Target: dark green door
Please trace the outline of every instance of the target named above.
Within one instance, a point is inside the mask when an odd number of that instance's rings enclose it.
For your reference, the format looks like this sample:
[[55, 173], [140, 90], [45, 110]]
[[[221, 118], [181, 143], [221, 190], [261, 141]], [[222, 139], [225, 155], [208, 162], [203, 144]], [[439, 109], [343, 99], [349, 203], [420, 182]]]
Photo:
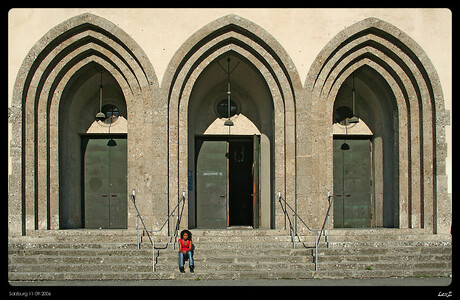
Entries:
[[346, 142], [350, 148], [349, 150], [341, 150], [341, 145], [346, 141], [342, 139], [335, 139], [333, 147], [334, 155], [333, 167], [334, 185], [334, 228], [362, 228], [371, 227], [371, 188], [370, 173], [371, 167], [370, 144], [370, 140], [347, 140]]
[[127, 194], [126, 179], [127, 157], [126, 153], [127, 149], [126, 138], [113, 138], [114, 144], [108, 145], [109, 138], [84, 138], [82, 143], [86, 143], [84, 155], [84, 218], [85, 228], [120, 229], [127, 228]]
[[196, 145], [197, 160], [196, 163], [196, 174], [197, 228], [203, 228], [218, 229], [227, 228], [227, 141], [211, 140], [202, 140], [198, 139]]

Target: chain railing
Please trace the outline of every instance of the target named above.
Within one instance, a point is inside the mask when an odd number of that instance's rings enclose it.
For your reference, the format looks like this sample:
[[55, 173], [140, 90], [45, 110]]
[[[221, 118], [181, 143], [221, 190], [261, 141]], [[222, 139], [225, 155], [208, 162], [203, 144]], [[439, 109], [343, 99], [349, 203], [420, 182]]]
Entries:
[[[303, 220], [297, 213], [287, 202], [281, 195], [281, 192], [278, 192], [278, 199], [280, 203], [284, 215], [289, 224], [292, 245], [295, 250], [295, 238], [297, 237], [300, 243], [301, 242], [300, 238], [297, 233], [297, 218], [306, 227], [308, 231], [315, 233], [315, 271], [319, 270], [318, 269], [318, 248], [321, 237], [324, 234], [327, 245], [329, 248], [329, 240], [330, 226], [329, 221], [330, 211], [332, 203], [332, 197], [329, 191], [327, 195], [329, 204], [325, 218], [321, 229], [311, 229]], [[326, 224], [327, 222], [327, 229], [328, 233], [326, 235], [325, 230]], [[290, 216], [290, 215], [292, 215], [292, 222]], [[302, 243], [305, 248], [305, 243]], [[287, 212], [289, 208], [290, 212]], [[282, 205], [284, 201], [284, 206]]]
[[[155, 258], [155, 250], [166, 249], [171, 242], [173, 245], [173, 249], [175, 249], [175, 245], [176, 243], [182, 215], [185, 205], [185, 191], [182, 196], [172, 211], [167, 217], [160, 229], [156, 230], [148, 230], [140, 213], [137, 207], [135, 199], [135, 190], [133, 189], [132, 195], [130, 195], [133, 205], [136, 211], [137, 217], [136, 225], [137, 231], [137, 248], [140, 249], [141, 241], [139, 221], [143, 227], [143, 232], [145, 232], [150, 241], [152, 245], [152, 264], [153, 272], [155, 272], [156, 259]], [[155, 248], [155, 233], [161, 232], [170, 219], [172, 219], [172, 233], [169, 241], [165, 247], [161, 248]], [[182, 204], [182, 208], [180, 208], [181, 202]], [[176, 209], [178, 213], [176, 217]]]

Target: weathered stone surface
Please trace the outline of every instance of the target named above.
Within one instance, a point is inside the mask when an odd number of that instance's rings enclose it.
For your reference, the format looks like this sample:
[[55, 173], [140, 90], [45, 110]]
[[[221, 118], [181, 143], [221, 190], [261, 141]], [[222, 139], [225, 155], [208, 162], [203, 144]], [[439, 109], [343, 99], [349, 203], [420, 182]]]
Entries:
[[[374, 225], [401, 228], [424, 228], [429, 232], [449, 234], [452, 220], [451, 199], [448, 194], [446, 171], [447, 144], [444, 129], [450, 122], [436, 70], [424, 51], [415, 41], [393, 25], [376, 18], [367, 18], [343, 29], [326, 44], [313, 62], [304, 85], [288, 52], [270, 33], [251, 21], [233, 14], [219, 18], [194, 33], [180, 46], [167, 67], [161, 85], [147, 55], [131, 36], [109, 20], [86, 12], [67, 20], [48, 31], [34, 46], [26, 57], [17, 75], [8, 121], [11, 125], [9, 192], [9, 234], [15, 236], [39, 230], [82, 227], [81, 135], [106, 133], [112, 128], [92, 126], [98, 107], [99, 72], [93, 67], [104, 67], [106, 100], [118, 106], [127, 124], [113, 126], [112, 132], [126, 133], [128, 142], [127, 191], [136, 190], [138, 206], [149, 229], [158, 229], [185, 191], [187, 202], [181, 227], [195, 227], [195, 192], [188, 189], [188, 171], [195, 168], [195, 136], [229, 133], [235, 135], [261, 133], [263, 168], [268, 175], [261, 179], [261, 222], [264, 228], [283, 228], [284, 222], [277, 196], [278, 191], [312, 228], [321, 227], [328, 204], [326, 194], [333, 189], [333, 109], [349, 103], [352, 77], [356, 75], [357, 104], [361, 119], [372, 134], [374, 202], [378, 204], [374, 212]], [[241, 115], [234, 117], [236, 124], [245, 123], [232, 133], [216, 115], [215, 104], [226, 97], [226, 80], [219, 65], [227, 56], [240, 63], [233, 76], [233, 95], [241, 110]], [[128, 229], [136, 228], [136, 215], [127, 198], [128, 204]]]
[[[177, 249], [173, 249], [171, 243], [167, 248], [156, 251], [157, 262], [153, 273], [151, 247], [148, 240], [144, 237], [141, 249], [137, 249], [135, 231], [119, 231], [109, 234], [103, 231], [61, 231], [42, 236], [33, 235], [9, 240], [8, 249], [8, 280], [12, 281], [113, 280], [172, 279], [187, 280], [251, 279], [352, 278], [429, 276], [444, 277], [452, 275], [452, 250], [450, 236], [429, 235], [423, 234], [423, 230], [380, 230], [333, 230], [329, 238], [330, 244], [329, 249], [323, 240], [318, 249], [318, 267], [315, 272], [314, 236], [300, 236], [302, 243], [297, 241], [295, 249], [292, 248], [291, 237], [281, 230], [193, 230], [195, 273], [190, 273], [186, 262], [186, 274], [179, 273], [177, 259]], [[156, 245], [160, 248], [164, 248], [169, 237], [156, 237]]]

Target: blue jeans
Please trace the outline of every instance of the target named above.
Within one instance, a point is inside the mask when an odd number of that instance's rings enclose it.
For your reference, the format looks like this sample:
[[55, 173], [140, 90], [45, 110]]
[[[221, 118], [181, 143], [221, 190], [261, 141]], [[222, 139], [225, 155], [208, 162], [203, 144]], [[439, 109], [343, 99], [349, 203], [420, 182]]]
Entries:
[[184, 266], [184, 256], [186, 256], [188, 258], [189, 262], [189, 266], [193, 266], [194, 265], [193, 258], [193, 252], [191, 251], [187, 251], [185, 255], [181, 252], [179, 252], [179, 268], [183, 268]]

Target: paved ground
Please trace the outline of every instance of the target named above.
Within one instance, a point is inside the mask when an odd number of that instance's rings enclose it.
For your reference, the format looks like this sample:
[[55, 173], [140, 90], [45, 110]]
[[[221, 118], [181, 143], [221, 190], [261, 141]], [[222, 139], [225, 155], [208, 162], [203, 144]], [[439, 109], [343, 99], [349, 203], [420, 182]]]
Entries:
[[[224, 298], [221, 296], [228, 296], [233, 299], [249, 299], [254, 292], [248, 292], [248, 289], [257, 291], [255, 299], [274, 299], [279, 297], [279, 290], [283, 294], [280, 299], [296, 299], [300, 296], [304, 299], [367, 299], [428, 299], [449, 300], [454, 298], [458, 291], [450, 278], [381, 278], [377, 279], [338, 279], [274, 280], [161, 280], [135, 281], [94, 281], [28, 282], [15, 282], [7, 288], [9, 297], [18, 299], [30, 296], [43, 298], [72, 299], [80, 298], [85, 299], [115, 299], [119, 298], [134, 299], [166, 299], [178, 297], [184, 295], [189, 299], [203, 299]], [[278, 294], [274, 294], [274, 288]]]
[[182, 280], [160, 280], [138, 281], [67, 281], [21, 282], [9, 282], [13, 287], [20, 286], [62, 286], [66, 287], [77, 286], [165, 286], [402, 286], [406, 287], [415, 286], [433, 286], [446, 287], [451, 284], [453, 278], [377, 278], [373, 279], [315, 279], [293, 280]]

